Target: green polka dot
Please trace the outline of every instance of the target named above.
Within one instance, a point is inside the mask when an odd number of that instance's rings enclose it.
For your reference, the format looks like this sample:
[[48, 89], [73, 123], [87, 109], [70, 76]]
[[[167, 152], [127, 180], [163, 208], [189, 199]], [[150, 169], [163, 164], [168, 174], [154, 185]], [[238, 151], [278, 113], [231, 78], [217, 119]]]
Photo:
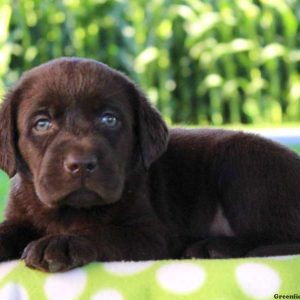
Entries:
[[63, 273], [52, 274], [47, 277], [45, 283], [44, 288], [46, 296], [50, 300], [55, 300], [59, 299], [63, 295], [63, 300], [72, 300], [78, 298], [81, 294], [86, 286], [87, 276], [85, 271], [80, 269], [75, 269], [70, 271]]
[[188, 294], [193, 292], [202, 286], [204, 282], [205, 278], [205, 271], [201, 267], [189, 262], [173, 262], [159, 268], [156, 275], [159, 285], [163, 288], [175, 294]]
[[253, 297], [256, 299], [262, 299], [271, 298], [274, 294], [278, 293], [280, 287], [281, 281], [280, 276], [277, 271], [265, 264], [254, 262], [246, 262], [239, 265], [236, 269], [236, 278], [239, 286], [247, 296]]
[[96, 293], [91, 299], [92, 300], [122, 300], [124, 299], [122, 295], [119, 291], [112, 289], [103, 289]]
[[27, 291], [21, 285], [11, 282], [8, 283], [0, 289], [0, 299], [11, 300], [25, 300], [29, 299]]

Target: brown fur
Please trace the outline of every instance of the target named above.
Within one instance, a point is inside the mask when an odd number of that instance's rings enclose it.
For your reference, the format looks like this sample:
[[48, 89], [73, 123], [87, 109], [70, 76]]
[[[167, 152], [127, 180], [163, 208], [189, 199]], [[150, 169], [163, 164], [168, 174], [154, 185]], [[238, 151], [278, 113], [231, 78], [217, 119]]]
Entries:
[[[22, 257], [29, 267], [52, 272], [67, 270], [93, 261], [136, 260], [189, 257], [237, 257], [249, 255], [283, 254], [300, 253], [300, 200], [300, 160], [297, 155], [284, 147], [257, 136], [231, 131], [200, 129], [191, 130], [177, 129], [168, 130], [160, 115], [149, 103], [145, 97], [127, 77], [103, 64], [87, 59], [61, 58], [40, 66], [25, 73], [4, 101], [0, 115], [0, 165], [12, 178], [12, 186], [6, 213], [6, 220], [0, 225], [0, 260], [5, 260]], [[117, 128], [107, 128], [98, 119], [106, 112], [115, 114], [119, 120]], [[51, 120], [52, 126], [45, 134], [34, 130], [36, 122], [41, 116]]]

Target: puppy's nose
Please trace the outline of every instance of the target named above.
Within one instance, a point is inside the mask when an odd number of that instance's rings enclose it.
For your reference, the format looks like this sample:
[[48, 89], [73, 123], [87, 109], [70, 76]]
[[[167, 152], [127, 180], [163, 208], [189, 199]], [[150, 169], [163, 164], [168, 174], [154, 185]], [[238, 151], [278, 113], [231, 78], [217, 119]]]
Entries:
[[95, 172], [98, 166], [97, 161], [97, 157], [95, 156], [76, 156], [72, 154], [71, 154], [69, 155], [68, 155], [64, 162], [64, 167], [65, 171], [71, 174], [75, 175], [91, 173]]

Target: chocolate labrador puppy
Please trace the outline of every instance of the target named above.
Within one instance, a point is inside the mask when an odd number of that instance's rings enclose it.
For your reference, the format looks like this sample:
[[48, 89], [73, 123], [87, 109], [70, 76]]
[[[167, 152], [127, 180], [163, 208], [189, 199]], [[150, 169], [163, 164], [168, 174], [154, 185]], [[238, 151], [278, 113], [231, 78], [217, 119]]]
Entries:
[[199, 129], [195, 130], [175, 129], [168, 130], [159, 113], [153, 108], [135, 85], [124, 75], [101, 63], [92, 60], [75, 58], [60, 58], [26, 72], [6, 97], [1, 109], [0, 122], [0, 167], [8, 173], [12, 180], [5, 221], [0, 225], [0, 261], [22, 258], [29, 267], [51, 272], [63, 271], [95, 261], [144, 260], [189, 257], [217, 258], [300, 253], [300, 159], [295, 153], [280, 145], [254, 135], [231, 131]]

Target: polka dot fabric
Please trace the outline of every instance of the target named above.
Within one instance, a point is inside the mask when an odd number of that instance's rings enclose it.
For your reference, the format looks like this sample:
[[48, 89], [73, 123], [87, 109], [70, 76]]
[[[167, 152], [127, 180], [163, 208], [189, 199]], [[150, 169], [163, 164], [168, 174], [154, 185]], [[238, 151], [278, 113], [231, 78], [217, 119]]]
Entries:
[[64, 273], [48, 274], [26, 268], [22, 261], [13, 261], [0, 264], [0, 299], [7, 300], [47, 299], [64, 300], [82, 299], [101, 300], [139, 300], [198, 299], [231, 299], [275, 299], [274, 294], [292, 295], [300, 292], [300, 256], [283, 256], [279, 257], [240, 259], [216, 260], [173, 260], [142, 262], [127, 262], [95, 263]]

